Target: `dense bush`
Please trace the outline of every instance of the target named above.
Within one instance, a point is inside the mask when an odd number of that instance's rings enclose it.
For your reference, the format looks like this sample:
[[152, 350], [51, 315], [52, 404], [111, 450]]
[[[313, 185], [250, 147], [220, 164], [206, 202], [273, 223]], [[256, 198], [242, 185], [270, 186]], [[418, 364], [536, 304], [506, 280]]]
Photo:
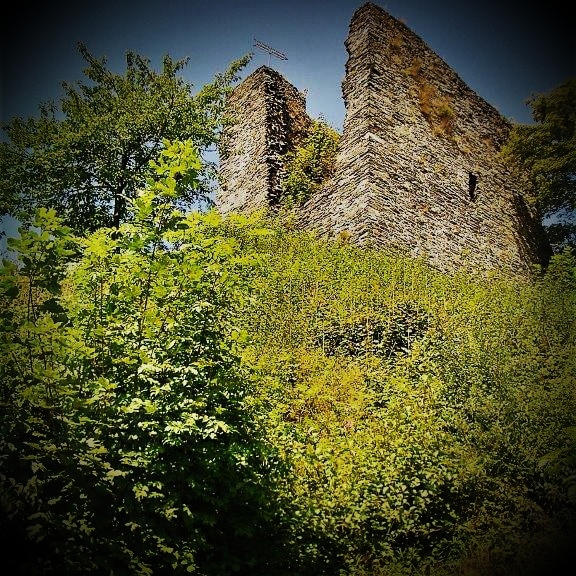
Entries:
[[[575, 506], [567, 499], [575, 469], [564, 427], [574, 426], [576, 411], [575, 261], [567, 254], [555, 257], [547, 273], [529, 278], [461, 270], [446, 276], [415, 260], [396, 254], [316, 240], [311, 234], [278, 231], [261, 249], [267, 256], [254, 283], [258, 296], [244, 312], [245, 326], [254, 336], [247, 361], [260, 367], [259, 398], [269, 412], [268, 432], [291, 464], [292, 473], [283, 478], [285, 496], [290, 504], [293, 533], [300, 545], [292, 573], [345, 574], [545, 574], [568, 552]], [[542, 468], [541, 457], [556, 447], [556, 464]]]
[[192, 185], [200, 164], [191, 144], [167, 143], [147, 188], [133, 200], [131, 222], [117, 229], [102, 229], [86, 237], [74, 237], [53, 212], [41, 209], [34, 224], [9, 244], [18, 256], [2, 268], [0, 332], [0, 499], [4, 545], [13, 552], [5, 565], [15, 574], [57, 573], [255, 575], [543, 575], [573, 556], [576, 398], [576, 264], [569, 252], [555, 256], [546, 272], [529, 278], [459, 270], [447, 276], [407, 256], [321, 240], [259, 216], [222, 218], [215, 212], [183, 214], [174, 209], [180, 186]]
[[215, 213], [183, 215], [173, 208], [179, 186], [196, 177], [200, 162], [192, 146], [166, 143], [160, 162], [151, 164], [159, 178], [133, 201], [134, 221], [116, 230], [102, 229], [86, 238], [72, 238], [53, 212], [41, 209], [32, 229], [22, 229], [20, 238], [10, 243], [18, 256], [17, 263], [5, 263], [2, 274], [0, 455], [0, 477], [3, 541], [12, 552], [11, 573], [106, 574], [198, 573], [224, 575], [251, 567], [252, 574], [264, 569], [276, 544], [274, 502], [271, 492], [279, 460], [263, 439], [256, 413], [246, 401], [252, 375], [240, 365], [238, 351], [244, 335], [233, 323], [234, 312], [248, 293], [242, 269], [250, 264], [249, 253], [240, 253], [236, 240], [219, 234], [219, 218]]
[[315, 120], [312, 124], [308, 135], [300, 147], [286, 156], [286, 174], [282, 181], [284, 204], [289, 205], [298, 205], [303, 203], [311, 197], [332, 175], [334, 171], [336, 155], [339, 143], [339, 134], [325, 122], [321, 120]]

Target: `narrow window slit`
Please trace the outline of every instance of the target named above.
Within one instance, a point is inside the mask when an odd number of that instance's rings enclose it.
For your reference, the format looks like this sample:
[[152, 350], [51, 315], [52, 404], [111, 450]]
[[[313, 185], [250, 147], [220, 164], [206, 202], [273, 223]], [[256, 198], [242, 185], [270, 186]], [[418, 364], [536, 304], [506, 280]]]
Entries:
[[469, 197], [471, 201], [475, 201], [477, 197], [477, 195], [476, 188], [478, 179], [477, 175], [472, 172], [469, 172], [468, 185], [468, 187]]

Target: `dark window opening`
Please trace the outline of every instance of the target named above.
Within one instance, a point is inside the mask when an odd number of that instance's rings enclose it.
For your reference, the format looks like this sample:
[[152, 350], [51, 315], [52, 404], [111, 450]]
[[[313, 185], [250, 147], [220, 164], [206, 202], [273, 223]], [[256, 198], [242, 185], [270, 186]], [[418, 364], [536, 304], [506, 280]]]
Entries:
[[474, 201], [477, 197], [477, 195], [476, 188], [478, 179], [477, 175], [469, 171], [468, 189], [470, 200]]

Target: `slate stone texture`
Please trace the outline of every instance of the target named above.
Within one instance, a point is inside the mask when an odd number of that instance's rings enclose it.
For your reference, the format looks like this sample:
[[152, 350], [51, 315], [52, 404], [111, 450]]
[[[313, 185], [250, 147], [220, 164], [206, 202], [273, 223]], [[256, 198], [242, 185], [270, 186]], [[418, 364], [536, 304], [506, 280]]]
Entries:
[[281, 196], [281, 180], [284, 173], [285, 155], [299, 145], [306, 136], [311, 123], [306, 111], [306, 101], [304, 96], [278, 72], [266, 66], [262, 66], [255, 71], [236, 88], [228, 99], [228, 113], [234, 123], [225, 129], [219, 147], [219, 187], [216, 198], [216, 205], [223, 214], [231, 211], [248, 212], [264, 207], [277, 205]]
[[[354, 12], [345, 44], [349, 53], [342, 88], [346, 111], [343, 130], [333, 178], [298, 211], [298, 224], [331, 238], [343, 234], [356, 244], [396, 249], [424, 259], [439, 270], [450, 272], [464, 266], [485, 270], [497, 268], [517, 273], [529, 273], [534, 264], [545, 265], [552, 252], [544, 231], [522, 196], [522, 183], [499, 158], [499, 149], [505, 141], [512, 125], [492, 106], [467, 86], [452, 68], [404, 24], [370, 1]], [[302, 141], [310, 124], [303, 95], [274, 70], [262, 66], [235, 89], [228, 103], [238, 122], [224, 133], [220, 164], [223, 181], [215, 202], [222, 213], [277, 206], [282, 194], [280, 181], [284, 172], [284, 155]]]

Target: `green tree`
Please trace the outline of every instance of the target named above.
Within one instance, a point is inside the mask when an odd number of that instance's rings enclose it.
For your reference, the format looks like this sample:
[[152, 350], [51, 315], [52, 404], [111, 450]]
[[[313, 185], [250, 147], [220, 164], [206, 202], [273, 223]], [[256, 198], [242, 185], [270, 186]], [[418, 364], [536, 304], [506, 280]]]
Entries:
[[543, 219], [548, 230], [552, 244], [557, 248], [565, 244], [573, 244], [576, 240], [576, 225], [574, 221], [574, 211], [576, 207], [576, 78], [571, 78], [547, 93], [535, 95], [528, 100], [535, 121], [534, 125], [515, 125], [503, 150], [504, 155], [513, 161], [527, 178], [529, 188], [528, 192], [539, 217]]
[[165, 574], [199, 573], [224, 576], [236, 572], [268, 575], [276, 536], [272, 489], [278, 459], [264, 440], [258, 414], [248, 399], [252, 375], [239, 361], [244, 335], [234, 324], [235, 310], [248, 294], [242, 271], [253, 261], [234, 238], [223, 233], [220, 216], [215, 212], [182, 214], [174, 205], [183, 188], [197, 177], [202, 164], [190, 141], [165, 143], [159, 159], [149, 164], [156, 177], [129, 204], [134, 217], [118, 229], [102, 228], [85, 238], [73, 238], [52, 210], [40, 209], [32, 228], [22, 227], [20, 237], [9, 242], [19, 255], [18, 264], [6, 262], [0, 273], [0, 511], [1, 538], [15, 557], [3, 559], [11, 574]]
[[[21, 219], [29, 219], [37, 206], [53, 208], [77, 231], [92, 231], [101, 226], [119, 226], [128, 216], [127, 199], [133, 198], [151, 173], [148, 161], [157, 157], [164, 139], [191, 139], [201, 153], [212, 147], [217, 140], [223, 123], [225, 98], [240, 71], [249, 60], [248, 56], [233, 62], [225, 73], [216, 75], [214, 80], [192, 95], [192, 86], [179, 75], [189, 59], [174, 61], [168, 54], [163, 58], [161, 72], [152, 68], [149, 60], [133, 52], [127, 52], [125, 73], [115, 73], [107, 67], [106, 58], [95, 58], [81, 43], [78, 48], [87, 65], [84, 71], [85, 79], [74, 83], [63, 83], [64, 94], [57, 106], [54, 102], [40, 105], [39, 116], [27, 119], [16, 118], [2, 127], [8, 139], [0, 144], [0, 214], [10, 213]], [[181, 204], [205, 198], [210, 188], [211, 166], [206, 162], [203, 177], [181, 193]]]

